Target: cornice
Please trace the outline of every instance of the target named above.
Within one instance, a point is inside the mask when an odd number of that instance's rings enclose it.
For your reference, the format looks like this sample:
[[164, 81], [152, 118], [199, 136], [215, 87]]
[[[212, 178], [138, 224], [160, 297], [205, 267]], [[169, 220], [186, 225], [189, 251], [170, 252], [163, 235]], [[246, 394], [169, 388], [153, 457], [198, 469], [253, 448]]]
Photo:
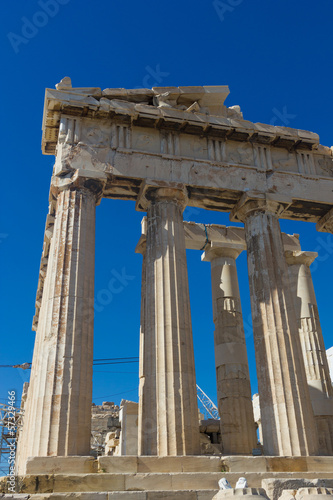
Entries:
[[[219, 138], [227, 138], [234, 141], [248, 142], [290, 149], [312, 150], [319, 147], [319, 136], [314, 133], [307, 131], [258, 123], [253, 123], [244, 119], [238, 106], [227, 108], [223, 103], [229, 92], [228, 86], [178, 87], [168, 87], [148, 89], [123, 89], [73, 88], [67, 84], [58, 84], [56, 89], [46, 89], [43, 120], [42, 150], [44, 154], [55, 154], [58, 137], [61, 116], [86, 117], [96, 120], [108, 120], [135, 126], [171, 130], [181, 133]], [[321, 148], [326, 154], [332, 155], [330, 148]]]

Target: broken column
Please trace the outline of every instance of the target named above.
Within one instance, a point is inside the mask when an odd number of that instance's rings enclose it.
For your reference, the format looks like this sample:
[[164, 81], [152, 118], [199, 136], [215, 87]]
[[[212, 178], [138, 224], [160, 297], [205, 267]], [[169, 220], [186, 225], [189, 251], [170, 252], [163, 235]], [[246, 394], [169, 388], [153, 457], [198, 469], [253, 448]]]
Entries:
[[146, 287], [141, 334], [144, 338], [140, 352], [141, 362], [139, 421], [139, 454], [164, 456], [169, 455], [192, 455], [200, 453], [197, 399], [187, 269], [184, 230], [182, 213], [186, 205], [187, 198], [184, 188], [178, 185], [173, 187], [144, 186], [144, 190], [139, 199], [137, 206], [139, 210], [147, 210], [146, 272], [145, 277]]
[[317, 427], [319, 439], [319, 455], [333, 455], [333, 391], [324, 343], [310, 268], [311, 264], [319, 254], [314, 252], [288, 251], [286, 255], [293, 294], [294, 302], [302, 349], [306, 375], [310, 393], [310, 397]]
[[121, 430], [119, 444], [119, 450], [118, 455], [138, 455], [138, 403], [125, 400], [121, 400], [120, 407], [119, 418], [121, 425]]
[[17, 467], [20, 474], [25, 472], [26, 457], [51, 456], [89, 455], [90, 451], [91, 410], [92, 398], [93, 326], [95, 238], [95, 208], [101, 194], [103, 185], [100, 181], [83, 177], [77, 173], [70, 183], [56, 179], [51, 186], [51, 191], [56, 198], [56, 208], [54, 228], [43, 292], [30, 384], [26, 403], [23, 429], [20, 436]]
[[233, 220], [244, 222], [247, 247], [248, 263], [256, 360], [261, 411], [264, 451], [266, 455], [291, 456], [303, 456], [316, 454], [318, 450], [318, 438], [307, 383], [292, 295], [290, 290], [288, 270], [284, 252], [279, 222], [279, 216], [288, 204], [274, 199], [271, 195], [247, 193], [242, 197], [232, 213]]
[[229, 246], [211, 243], [209, 247], [202, 256], [202, 260], [211, 262], [212, 295], [213, 303], [213, 316], [215, 327], [214, 338], [218, 401], [218, 407], [221, 420], [222, 454], [251, 454], [257, 443], [251, 395], [251, 389], [242, 315], [236, 264], [236, 259], [244, 249], [246, 244]]

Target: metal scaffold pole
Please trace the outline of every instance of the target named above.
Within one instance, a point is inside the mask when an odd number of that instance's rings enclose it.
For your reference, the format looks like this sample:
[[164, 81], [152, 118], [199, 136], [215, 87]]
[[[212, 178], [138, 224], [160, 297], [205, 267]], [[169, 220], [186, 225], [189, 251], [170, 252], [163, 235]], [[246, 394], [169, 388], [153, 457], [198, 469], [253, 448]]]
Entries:
[[23, 411], [19, 408], [0, 403], [0, 476], [5, 476], [9, 474], [11, 451], [14, 445], [16, 449], [18, 433], [21, 427], [22, 423]]
[[207, 418], [212, 418], [218, 420], [220, 419], [218, 409], [211, 399], [210, 399], [198, 385], [196, 385], [197, 391], [197, 396], [198, 400], [201, 405], [201, 406], [204, 411], [206, 419]]

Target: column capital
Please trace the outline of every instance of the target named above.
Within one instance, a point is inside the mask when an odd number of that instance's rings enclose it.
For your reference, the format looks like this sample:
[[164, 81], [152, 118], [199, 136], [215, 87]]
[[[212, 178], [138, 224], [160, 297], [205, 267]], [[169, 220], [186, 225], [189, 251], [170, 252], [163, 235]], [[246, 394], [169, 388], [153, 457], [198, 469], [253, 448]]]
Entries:
[[333, 233], [333, 207], [317, 222], [316, 227], [317, 231]]
[[184, 184], [175, 182], [168, 182], [149, 180], [145, 180], [142, 184], [137, 199], [136, 206], [136, 210], [141, 211], [147, 211], [151, 203], [154, 202], [169, 200], [178, 203], [180, 207], [184, 210], [188, 202], [188, 195], [187, 190]]
[[146, 246], [147, 232], [147, 216], [144, 216], [141, 221], [141, 235], [135, 248], [135, 253], [139, 253], [145, 256], [147, 244]]
[[145, 254], [146, 250], [146, 235], [144, 234], [143, 233], [140, 237], [135, 249], [135, 253], [139, 253], [143, 255]]
[[70, 177], [62, 177], [58, 175], [54, 175], [51, 182], [51, 194], [57, 197], [60, 191], [70, 190], [87, 191], [95, 197], [97, 206], [99, 204], [102, 198], [105, 185], [106, 185], [107, 177], [106, 173], [102, 172], [93, 172], [83, 169], [76, 169]]
[[222, 244], [211, 242], [206, 248], [201, 257], [201, 260], [206, 262], [206, 261], [210, 262], [217, 258], [224, 257], [231, 258], [236, 260], [238, 256], [242, 253], [242, 251], [246, 249], [246, 244]]
[[288, 265], [303, 265], [310, 266], [318, 256], [318, 252], [298, 251], [291, 251], [287, 250], [289, 251], [285, 251], [286, 260]]
[[234, 222], [244, 222], [246, 218], [254, 212], [268, 212], [276, 215], [279, 217], [283, 212], [292, 202], [291, 198], [279, 195], [278, 198], [275, 194], [269, 193], [258, 193], [253, 191], [244, 193], [230, 214], [230, 220]]

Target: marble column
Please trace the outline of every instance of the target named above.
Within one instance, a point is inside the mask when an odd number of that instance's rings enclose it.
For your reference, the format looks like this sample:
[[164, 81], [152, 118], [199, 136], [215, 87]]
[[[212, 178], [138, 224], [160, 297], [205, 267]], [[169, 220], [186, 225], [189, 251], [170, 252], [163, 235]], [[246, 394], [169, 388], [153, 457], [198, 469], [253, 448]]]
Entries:
[[236, 259], [240, 254], [245, 246], [237, 245], [231, 247], [211, 244], [202, 256], [202, 260], [211, 262], [212, 295], [213, 303], [213, 316], [215, 327], [214, 337], [216, 374], [217, 380], [218, 404], [222, 441], [222, 454], [227, 455], [240, 454], [244, 455], [251, 454], [257, 443], [256, 433], [253, 413], [252, 398], [241, 306], [236, 264]]
[[319, 438], [319, 455], [333, 455], [333, 391], [324, 342], [310, 268], [311, 264], [319, 254], [314, 252], [288, 251], [286, 255], [291, 283], [303, 355], [307, 380]]
[[98, 194], [102, 191], [99, 182], [78, 178], [76, 182], [64, 189], [57, 192], [56, 214], [45, 279], [29, 389], [25, 409], [24, 423], [20, 438], [18, 453], [18, 471], [23, 474], [27, 457], [48, 456], [89, 455], [90, 449], [92, 386], [93, 338], [94, 270], [95, 248], [95, 208]]
[[286, 205], [264, 195], [252, 195], [250, 193], [243, 196], [231, 215], [232, 219], [244, 222], [247, 247], [249, 276], [258, 383], [261, 410], [264, 451], [266, 455], [279, 456], [304, 456], [316, 454], [318, 450], [318, 438], [306, 377], [293, 301], [279, 223], [279, 216]]
[[[156, 381], [155, 377], [146, 384], [146, 377], [155, 372], [155, 358], [152, 354], [156, 348], [154, 339], [147, 340], [148, 345], [144, 344], [146, 340], [145, 333], [146, 297], [146, 237], [141, 237], [135, 251], [142, 254], [143, 259], [142, 264], [141, 299], [140, 332], [139, 363], [139, 402], [138, 415], [141, 415], [138, 419], [138, 455], [156, 455], [157, 451], [156, 430], [157, 426], [156, 407], [153, 400], [156, 396]], [[142, 219], [142, 233], [146, 235], [146, 218]], [[146, 415], [143, 420], [142, 415]]]
[[185, 243], [182, 213], [186, 203], [186, 196], [182, 189], [159, 188], [149, 191], [149, 202], [147, 208], [147, 232], [145, 266], [145, 297], [142, 302], [144, 310], [142, 318], [140, 360], [139, 454], [164, 456], [171, 455], [191, 455], [200, 454], [197, 399], [188, 282]]

